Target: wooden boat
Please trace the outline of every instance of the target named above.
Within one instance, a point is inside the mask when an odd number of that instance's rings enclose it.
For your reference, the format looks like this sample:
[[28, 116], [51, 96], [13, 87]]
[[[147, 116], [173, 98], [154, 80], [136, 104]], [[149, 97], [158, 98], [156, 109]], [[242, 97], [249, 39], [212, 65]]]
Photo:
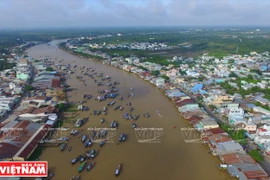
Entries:
[[66, 147], [66, 144], [62, 144], [61, 147], [61, 151], [64, 151]]
[[85, 136], [84, 134], [81, 139], [82, 142], [84, 142], [87, 138], [86, 134]]
[[90, 162], [88, 166], [87, 167], [87, 171], [90, 171], [93, 167], [95, 163], [96, 162]]
[[135, 128], [137, 127], [135, 123], [132, 123], [132, 127]]
[[119, 138], [119, 142], [124, 142], [126, 139], [127, 135], [125, 134], [121, 134]]
[[100, 142], [100, 147], [104, 146], [105, 142], [103, 141]]
[[85, 155], [82, 156], [84, 157], [81, 157], [80, 161], [83, 162], [86, 160], [87, 156]]
[[104, 123], [105, 121], [102, 117], [100, 120], [101, 123]]
[[120, 174], [121, 170], [121, 166], [123, 165], [119, 164], [118, 165], [115, 172], [115, 176], [121, 175]]
[[84, 170], [86, 163], [86, 161], [82, 162], [78, 169], [79, 172], [82, 172]]

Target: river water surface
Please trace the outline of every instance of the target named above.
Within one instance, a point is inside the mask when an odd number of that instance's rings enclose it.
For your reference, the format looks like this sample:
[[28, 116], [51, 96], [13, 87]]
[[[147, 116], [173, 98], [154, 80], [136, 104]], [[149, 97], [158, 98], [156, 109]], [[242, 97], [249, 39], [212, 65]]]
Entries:
[[[57, 63], [63, 59], [63, 64], [73, 63], [72, 65], [91, 67], [95, 68], [98, 73], [102, 72], [106, 75], [111, 76], [113, 81], [115, 80], [120, 82], [119, 89], [119, 93], [125, 97], [124, 101], [116, 100], [116, 104], [125, 106], [125, 102], [131, 102], [135, 110], [134, 114], [141, 114], [140, 118], [136, 121], [137, 127], [152, 128], [163, 128], [163, 134], [160, 138], [160, 143], [139, 143], [136, 135], [129, 121], [122, 118], [123, 113], [128, 111], [124, 111], [109, 109], [108, 115], [95, 116], [91, 115], [93, 109], [101, 110], [106, 103], [102, 102], [98, 102], [92, 99], [87, 102], [90, 111], [80, 113], [78, 117], [82, 117], [89, 116], [89, 122], [82, 127], [86, 129], [89, 127], [109, 127], [109, 123], [100, 124], [100, 118], [104, 117], [106, 121], [117, 120], [120, 124], [112, 143], [108, 143], [100, 148], [99, 144], [95, 144], [90, 148], [85, 148], [78, 138], [71, 136], [67, 146], [72, 146], [72, 150], [61, 152], [59, 147], [49, 147], [44, 150], [40, 160], [45, 160], [49, 162], [49, 167], [55, 174], [54, 179], [61, 180], [67, 180], [74, 175], [78, 175], [78, 170], [79, 163], [71, 166], [71, 160], [91, 148], [99, 149], [99, 153], [95, 160], [95, 164], [94, 168], [88, 172], [86, 170], [81, 173], [81, 179], [86, 180], [112, 180], [117, 178], [114, 175], [115, 169], [119, 163], [123, 164], [121, 175], [116, 179], [127, 180], [217, 180], [231, 179], [226, 173], [218, 169], [219, 160], [211, 155], [208, 148], [200, 143], [185, 143], [181, 133], [181, 128], [188, 127], [188, 123], [183, 120], [171, 101], [160, 91], [149, 83], [142, 80], [135, 75], [116, 68], [83, 58], [72, 55], [62, 50], [58, 49], [56, 45], [57, 41], [53, 41], [50, 46], [43, 44], [30, 48], [27, 52], [29, 56], [37, 59], [41, 57], [49, 57]], [[97, 91], [106, 87], [97, 87], [93, 80], [86, 77], [87, 86], [82, 86], [80, 82], [75, 78], [76, 72], [67, 80], [67, 84], [78, 89], [74, 91], [68, 92], [69, 101], [77, 101], [82, 100], [83, 94], [91, 94], [97, 97]], [[126, 133], [128, 137], [127, 141], [123, 143], [117, 144], [120, 133]], [[134, 88], [133, 92], [135, 96], [127, 99], [126, 94], [130, 91], [130, 87]], [[146, 111], [152, 116], [147, 119], [142, 116]], [[64, 124], [65, 128], [72, 125]], [[155, 112], [159, 109], [160, 115]]]

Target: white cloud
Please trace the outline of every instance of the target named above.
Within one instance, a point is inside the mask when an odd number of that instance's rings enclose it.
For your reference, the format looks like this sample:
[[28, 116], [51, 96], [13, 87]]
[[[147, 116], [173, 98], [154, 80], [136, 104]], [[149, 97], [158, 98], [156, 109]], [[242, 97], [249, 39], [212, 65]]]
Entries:
[[270, 16], [267, 11], [270, 7], [270, 2], [262, 0], [260, 2], [252, 0], [202, 0], [160, 0], [136, 1], [116, 0], [64, 0], [66, 1], [58, 0], [10, 0], [6, 1], [0, 1], [0, 27], [12, 27], [16, 28], [29, 27], [64, 27], [87, 26], [149, 26], [172, 25], [269, 25], [268, 20]]

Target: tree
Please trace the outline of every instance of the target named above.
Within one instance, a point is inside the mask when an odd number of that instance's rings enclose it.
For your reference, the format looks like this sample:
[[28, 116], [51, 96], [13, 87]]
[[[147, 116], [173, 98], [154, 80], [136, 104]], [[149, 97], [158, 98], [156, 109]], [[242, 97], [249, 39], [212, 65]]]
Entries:
[[169, 76], [163, 75], [160, 77], [164, 79], [167, 81], [171, 78], [167, 77]]
[[138, 66], [138, 68], [143, 70], [145, 71], [149, 70], [148, 69], [142, 66]]
[[251, 151], [250, 150], [249, 155], [258, 162], [261, 163], [263, 161], [263, 157], [262, 156], [258, 150], [255, 149]]
[[214, 105], [209, 105], [209, 108], [213, 110], [218, 108]]
[[184, 71], [180, 69], [179, 72], [181, 75], [187, 75], [186, 71]]
[[65, 104], [64, 103], [60, 103], [58, 106], [59, 110], [64, 110], [65, 108]]
[[204, 80], [206, 78], [204, 76], [200, 76], [199, 78], [198, 76], [198, 81], [200, 81], [200, 82]]
[[34, 90], [34, 87], [30, 85], [26, 85], [25, 88], [26, 91], [28, 92]]
[[47, 71], [53, 71], [55, 70], [51, 67], [47, 67], [46, 70]]
[[157, 76], [161, 73], [157, 70], [155, 70], [150, 73], [154, 76]]
[[233, 72], [232, 71], [229, 75], [229, 77], [239, 77]]

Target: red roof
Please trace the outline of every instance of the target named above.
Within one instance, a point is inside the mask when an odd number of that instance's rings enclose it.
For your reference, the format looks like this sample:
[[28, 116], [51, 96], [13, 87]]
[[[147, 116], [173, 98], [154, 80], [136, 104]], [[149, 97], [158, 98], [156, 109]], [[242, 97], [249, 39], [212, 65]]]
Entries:
[[262, 170], [253, 170], [249, 171], [245, 171], [243, 172], [248, 179], [259, 179], [268, 178], [268, 175]]
[[227, 154], [221, 155], [222, 158], [224, 163], [229, 164], [247, 163], [248, 164], [257, 164], [255, 160], [248, 155], [247, 154], [235, 153], [230, 153], [232, 154]]
[[38, 100], [46, 100], [47, 97], [45, 96], [37, 96], [33, 99]]
[[225, 133], [225, 131], [219, 127], [217, 128], [210, 129], [207, 131], [213, 133], [211, 134], [216, 134]]
[[267, 130], [262, 128], [261, 128], [256, 129], [260, 132], [267, 132]]
[[192, 116], [186, 120], [190, 121], [197, 120], [201, 120], [203, 118], [201, 117], [196, 116]]
[[194, 101], [190, 99], [185, 99], [185, 100], [175, 103], [177, 107], [182, 107], [183, 105], [190, 104], [194, 103]]
[[35, 137], [28, 145], [19, 155], [19, 157], [24, 157], [22, 158], [27, 159], [33, 151], [37, 146], [40, 141], [46, 136], [48, 132], [50, 127], [51, 127], [53, 126], [47, 124], [43, 126], [43, 128]]
[[5, 132], [2, 134], [0, 146], [1, 146], [0, 151], [0, 155], [4, 158], [10, 158], [14, 156], [24, 145], [25, 143], [29, 141], [29, 140], [34, 134], [41, 126], [41, 125], [37, 123], [33, 123], [29, 121], [24, 120], [19, 122], [12, 127], [8, 127], [11, 128], [5, 134]]
[[209, 136], [208, 136], [204, 139], [207, 141], [208, 141], [212, 140], [216, 142], [216, 143], [225, 142], [231, 141], [231, 139], [229, 135], [227, 134], [214, 134]]

